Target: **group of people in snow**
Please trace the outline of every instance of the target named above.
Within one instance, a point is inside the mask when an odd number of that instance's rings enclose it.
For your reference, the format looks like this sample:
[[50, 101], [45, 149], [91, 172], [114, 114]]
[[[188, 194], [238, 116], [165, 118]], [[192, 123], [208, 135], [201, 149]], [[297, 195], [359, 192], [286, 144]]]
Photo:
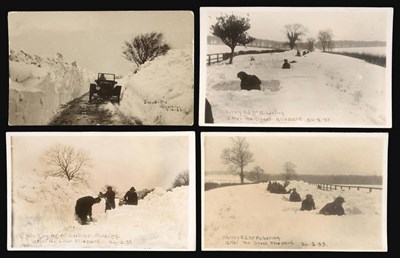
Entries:
[[[278, 194], [290, 194], [289, 201], [294, 202], [302, 202], [300, 210], [305, 211], [315, 210], [315, 203], [311, 194], [306, 194], [306, 198], [302, 201], [300, 195], [295, 188], [287, 190], [286, 189], [289, 183], [288, 181], [285, 181], [285, 184], [283, 185], [277, 182], [273, 182], [269, 181], [267, 188], [267, 191]], [[336, 215], [341, 216], [345, 214], [342, 204], [345, 202], [344, 198], [339, 196], [332, 202], [325, 205], [319, 212], [319, 214], [328, 215]]]
[[[85, 196], [80, 198], [76, 201], [75, 210], [76, 219], [77, 219], [79, 223], [83, 225], [88, 224], [89, 221], [93, 221], [92, 214], [92, 206], [95, 204], [100, 202], [102, 198], [105, 200], [105, 211], [115, 209], [116, 205], [115, 204], [115, 197], [116, 195], [114, 190], [108, 185], [106, 193], [100, 192], [98, 196], [96, 197], [89, 196]], [[123, 198], [123, 204], [130, 205], [138, 205], [138, 196], [134, 187], [131, 187], [126, 193]]]

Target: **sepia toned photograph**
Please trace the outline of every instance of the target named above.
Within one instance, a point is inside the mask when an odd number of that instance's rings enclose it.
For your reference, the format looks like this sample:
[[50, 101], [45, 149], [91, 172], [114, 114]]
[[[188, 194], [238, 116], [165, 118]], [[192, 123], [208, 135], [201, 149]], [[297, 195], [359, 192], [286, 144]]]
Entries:
[[202, 133], [202, 250], [209, 251], [333, 251], [367, 252], [387, 252], [387, 171], [388, 133]]
[[191, 11], [51, 11], [49, 12], [8, 12], [9, 61], [9, 125], [172, 125], [193, 125], [194, 89], [194, 15]]
[[8, 250], [134, 250], [157, 251], [194, 251], [196, 242], [195, 228], [196, 224], [195, 181], [195, 138], [192, 132], [143, 133], [7, 133], [8, 234], [7, 239]]
[[258, 7], [201, 7], [200, 12], [200, 71], [199, 124], [206, 126], [305, 127], [392, 128], [391, 112], [393, 8], [353, 8]]

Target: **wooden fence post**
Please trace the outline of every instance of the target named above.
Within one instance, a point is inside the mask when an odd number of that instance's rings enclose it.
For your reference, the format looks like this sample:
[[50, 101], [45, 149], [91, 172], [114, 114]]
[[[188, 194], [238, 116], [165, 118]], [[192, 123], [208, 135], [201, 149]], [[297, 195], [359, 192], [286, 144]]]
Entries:
[[209, 53], [208, 58], [208, 65], [211, 65], [211, 55]]

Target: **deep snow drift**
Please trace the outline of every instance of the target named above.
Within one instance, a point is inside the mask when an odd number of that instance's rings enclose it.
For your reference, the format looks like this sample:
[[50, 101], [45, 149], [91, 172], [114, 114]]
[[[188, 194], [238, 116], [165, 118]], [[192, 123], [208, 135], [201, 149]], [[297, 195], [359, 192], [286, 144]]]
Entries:
[[22, 51], [16, 52], [10, 49], [9, 62], [9, 124], [14, 125], [47, 125], [60, 106], [80, 96], [89, 90], [89, 87], [92, 77], [87, 70], [80, 68], [75, 62], [71, 63], [67, 63], [63, 58], [62, 54], [58, 53], [55, 57], [43, 57], [26, 53]]
[[90, 190], [86, 185], [68, 182], [64, 179], [51, 177], [44, 178], [34, 173], [27, 173], [18, 177], [14, 176], [12, 191], [12, 241], [11, 246], [15, 248], [40, 249], [77, 249], [82, 248], [101, 249], [186, 249], [191, 247], [192, 240], [189, 236], [188, 197], [189, 188], [187, 186], [175, 188], [169, 191], [157, 187], [143, 199], [139, 201], [138, 206], [118, 206], [118, 199], [116, 209], [104, 212], [105, 205], [104, 200], [93, 206], [93, 217], [95, 222], [88, 225], [81, 225], [75, 220], [74, 211], [76, 200], [81, 197], [88, 195], [96, 197], [99, 192]]
[[137, 73], [128, 75], [118, 81], [122, 88], [122, 93], [120, 105], [120, 110], [129, 116], [133, 116], [142, 121], [143, 125], [191, 125], [193, 121], [194, 78], [193, 54], [191, 49], [177, 49], [168, 51], [166, 55], [157, 57], [154, 61], [147, 62], [141, 66]]
[[[350, 127], [361, 126], [382, 127], [390, 124], [389, 108], [390, 104], [390, 88], [386, 79], [386, 68], [368, 63], [359, 59], [316, 51], [300, 57], [296, 57], [296, 50], [279, 53], [235, 56], [233, 60], [233, 64], [229, 65], [225, 62], [211, 65], [206, 67], [206, 97], [211, 103], [215, 124], [243, 124], [277, 126], [339, 126]], [[260, 91], [240, 91], [240, 81], [236, 75], [241, 71], [258, 76], [262, 82]], [[284, 59], [294, 62], [291, 69], [281, 69]]]
[[[338, 190], [328, 191], [318, 190], [316, 186], [303, 182], [292, 181], [286, 189], [296, 188], [303, 201], [306, 194], [312, 194], [316, 205], [316, 210], [310, 211], [300, 211], [301, 202], [288, 202], [289, 194], [271, 194], [266, 189], [267, 183], [224, 187], [204, 192], [204, 206], [203, 246], [207, 249], [260, 249], [269, 250], [284, 249], [295, 250], [299, 249], [342, 250], [386, 250], [386, 212], [383, 207], [382, 190], [373, 190], [370, 194], [367, 189]], [[346, 200], [343, 205], [346, 215], [342, 216], [326, 216], [318, 214], [319, 210], [327, 203], [333, 201], [336, 196], [341, 196]]]

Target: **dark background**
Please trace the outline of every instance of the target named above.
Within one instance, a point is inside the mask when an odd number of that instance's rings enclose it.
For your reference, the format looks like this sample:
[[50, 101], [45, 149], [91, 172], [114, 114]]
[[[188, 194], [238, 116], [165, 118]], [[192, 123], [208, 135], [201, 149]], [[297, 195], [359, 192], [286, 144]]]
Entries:
[[[0, 80], [0, 123], [1, 127], [0, 144], [1, 153], [0, 158], [1, 175], [0, 196], [1, 207], [0, 212], [0, 237], [1, 257], [27, 257], [31, 256], [44, 257], [59, 257], [103, 255], [107, 256], [116, 255], [120, 257], [139, 256], [162, 257], [166, 256], [183, 257], [191, 256], [202, 257], [214, 255], [263, 257], [267, 256], [296, 257], [300, 256], [309, 257], [336, 257], [340, 255], [349, 255], [363, 257], [385, 257], [399, 255], [400, 228], [399, 224], [400, 216], [398, 207], [400, 197], [397, 188], [400, 182], [399, 177], [399, 147], [400, 143], [399, 120], [400, 111], [398, 102], [399, 96], [399, 46], [399, 18], [397, 14], [397, 9], [400, 5], [395, 1], [373, 1], [369, 0], [359, 1], [313, 1], [305, 0], [301, 1], [251, 0], [212, 1], [204, 0], [178, 0], [160, 1], [116, 0], [108, 1], [80, 0], [54, 1], [32, 0], [2, 0], [0, 4], [1, 12], [0, 45], [1, 67]], [[358, 128], [354, 129], [340, 128], [259, 128], [243, 127], [239, 128], [229, 127], [198, 127], [199, 70], [199, 10], [200, 6], [266, 6], [277, 7], [281, 6], [306, 7], [394, 7], [392, 85], [392, 107], [393, 127], [389, 129], [378, 129]], [[196, 252], [186, 252], [134, 251], [62, 251], [7, 251], [7, 208], [6, 155], [5, 132], [48, 132], [57, 131], [74, 132], [97, 131], [115, 132], [128, 131], [196, 131], [196, 153], [197, 157], [196, 166], [196, 197], [197, 203]], [[280, 132], [389, 132], [388, 189], [388, 253], [373, 252], [363, 253], [353, 252], [349, 253], [337, 252], [245, 252], [227, 252], [201, 251], [201, 199], [200, 186], [201, 178], [200, 155], [200, 133], [205, 131]], [[7, 15], [8, 11], [95, 11], [98, 10], [193, 10], [195, 17], [195, 91], [194, 126], [8, 126], [8, 58]]]

